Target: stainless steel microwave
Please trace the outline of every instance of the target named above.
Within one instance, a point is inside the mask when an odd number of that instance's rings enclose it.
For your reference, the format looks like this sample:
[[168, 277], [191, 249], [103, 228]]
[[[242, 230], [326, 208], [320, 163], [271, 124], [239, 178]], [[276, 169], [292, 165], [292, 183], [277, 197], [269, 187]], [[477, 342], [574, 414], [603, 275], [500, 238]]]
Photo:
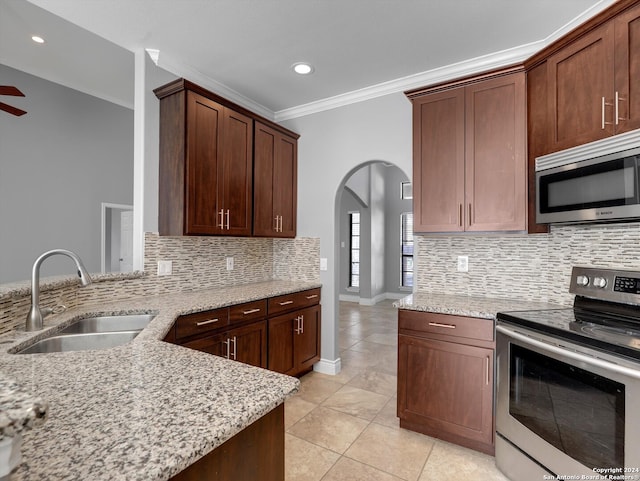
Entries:
[[536, 159], [536, 222], [541, 223], [576, 223], [616, 221], [640, 219], [640, 146], [634, 148], [612, 152], [594, 157], [588, 157], [589, 149], [583, 149], [581, 156], [565, 156], [564, 160], [552, 155]]

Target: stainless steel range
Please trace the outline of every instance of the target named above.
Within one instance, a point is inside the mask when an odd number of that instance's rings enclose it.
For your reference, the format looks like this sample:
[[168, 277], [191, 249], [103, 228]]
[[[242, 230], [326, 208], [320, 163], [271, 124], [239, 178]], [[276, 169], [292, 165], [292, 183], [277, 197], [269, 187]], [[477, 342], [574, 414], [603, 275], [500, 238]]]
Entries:
[[513, 481], [534, 481], [554, 479], [613, 479], [640, 480], [640, 272], [575, 267], [572, 272], [570, 292], [576, 295], [573, 309], [565, 309], [498, 313], [497, 319], [497, 338], [496, 464]]

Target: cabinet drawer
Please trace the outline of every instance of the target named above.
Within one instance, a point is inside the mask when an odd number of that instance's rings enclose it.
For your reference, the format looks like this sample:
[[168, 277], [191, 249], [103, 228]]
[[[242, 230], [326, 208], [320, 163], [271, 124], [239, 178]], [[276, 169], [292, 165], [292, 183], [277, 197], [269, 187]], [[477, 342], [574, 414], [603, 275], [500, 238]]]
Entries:
[[267, 314], [267, 300], [265, 299], [250, 302], [232, 306], [229, 309], [229, 320], [230, 324], [236, 323], [244, 321], [265, 318]]
[[228, 313], [228, 308], [218, 309], [180, 316], [175, 323], [176, 340], [178, 340], [200, 334], [204, 334], [228, 325], [229, 318]]
[[478, 340], [490, 341], [494, 341], [494, 321], [486, 319], [463, 317], [453, 315], [432, 313], [406, 310], [400, 310], [398, 315], [399, 331], [410, 331], [414, 335], [420, 336], [420, 333], [440, 335]]
[[320, 303], [321, 289], [317, 288], [276, 297], [269, 299], [268, 308], [268, 312], [270, 316], [314, 305]]

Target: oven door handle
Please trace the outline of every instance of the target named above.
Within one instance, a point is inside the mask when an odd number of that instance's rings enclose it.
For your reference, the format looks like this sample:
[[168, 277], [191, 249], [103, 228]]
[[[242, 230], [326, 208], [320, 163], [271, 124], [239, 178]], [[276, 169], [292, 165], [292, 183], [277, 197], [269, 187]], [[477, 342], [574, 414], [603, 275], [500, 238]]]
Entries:
[[574, 360], [621, 374], [636, 379], [640, 379], [640, 370], [636, 370], [570, 350], [559, 347], [530, 337], [517, 332], [501, 325], [497, 325], [495, 330], [521, 342]]

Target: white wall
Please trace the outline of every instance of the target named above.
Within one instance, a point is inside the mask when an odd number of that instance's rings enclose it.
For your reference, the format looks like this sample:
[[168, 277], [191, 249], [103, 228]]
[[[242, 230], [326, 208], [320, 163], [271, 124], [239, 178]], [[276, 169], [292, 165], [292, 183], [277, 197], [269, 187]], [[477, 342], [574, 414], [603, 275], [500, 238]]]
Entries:
[[340, 253], [336, 251], [337, 236], [336, 227], [336, 195], [347, 175], [363, 162], [379, 160], [395, 164], [406, 173], [412, 173], [412, 127], [411, 104], [401, 92], [363, 102], [291, 120], [285, 125], [301, 135], [298, 147], [298, 236], [320, 237], [320, 256], [329, 259], [329, 270], [320, 274], [323, 285], [322, 356], [325, 366], [339, 358], [337, 343], [338, 321], [338, 306], [336, 302], [339, 288], [337, 277], [339, 270]]
[[[29, 279], [34, 260], [45, 251], [56, 248], [70, 249], [79, 255], [90, 272], [99, 272], [101, 268], [101, 203], [131, 204], [133, 195], [133, 111], [117, 105], [0, 64], [0, 84], [16, 86], [27, 96], [1, 99], [28, 112], [18, 118], [0, 110], [0, 282], [19, 281]], [[67, 257], [55, 256], [42, 265], [42, 275], [72, 275], [75, 268]]]

